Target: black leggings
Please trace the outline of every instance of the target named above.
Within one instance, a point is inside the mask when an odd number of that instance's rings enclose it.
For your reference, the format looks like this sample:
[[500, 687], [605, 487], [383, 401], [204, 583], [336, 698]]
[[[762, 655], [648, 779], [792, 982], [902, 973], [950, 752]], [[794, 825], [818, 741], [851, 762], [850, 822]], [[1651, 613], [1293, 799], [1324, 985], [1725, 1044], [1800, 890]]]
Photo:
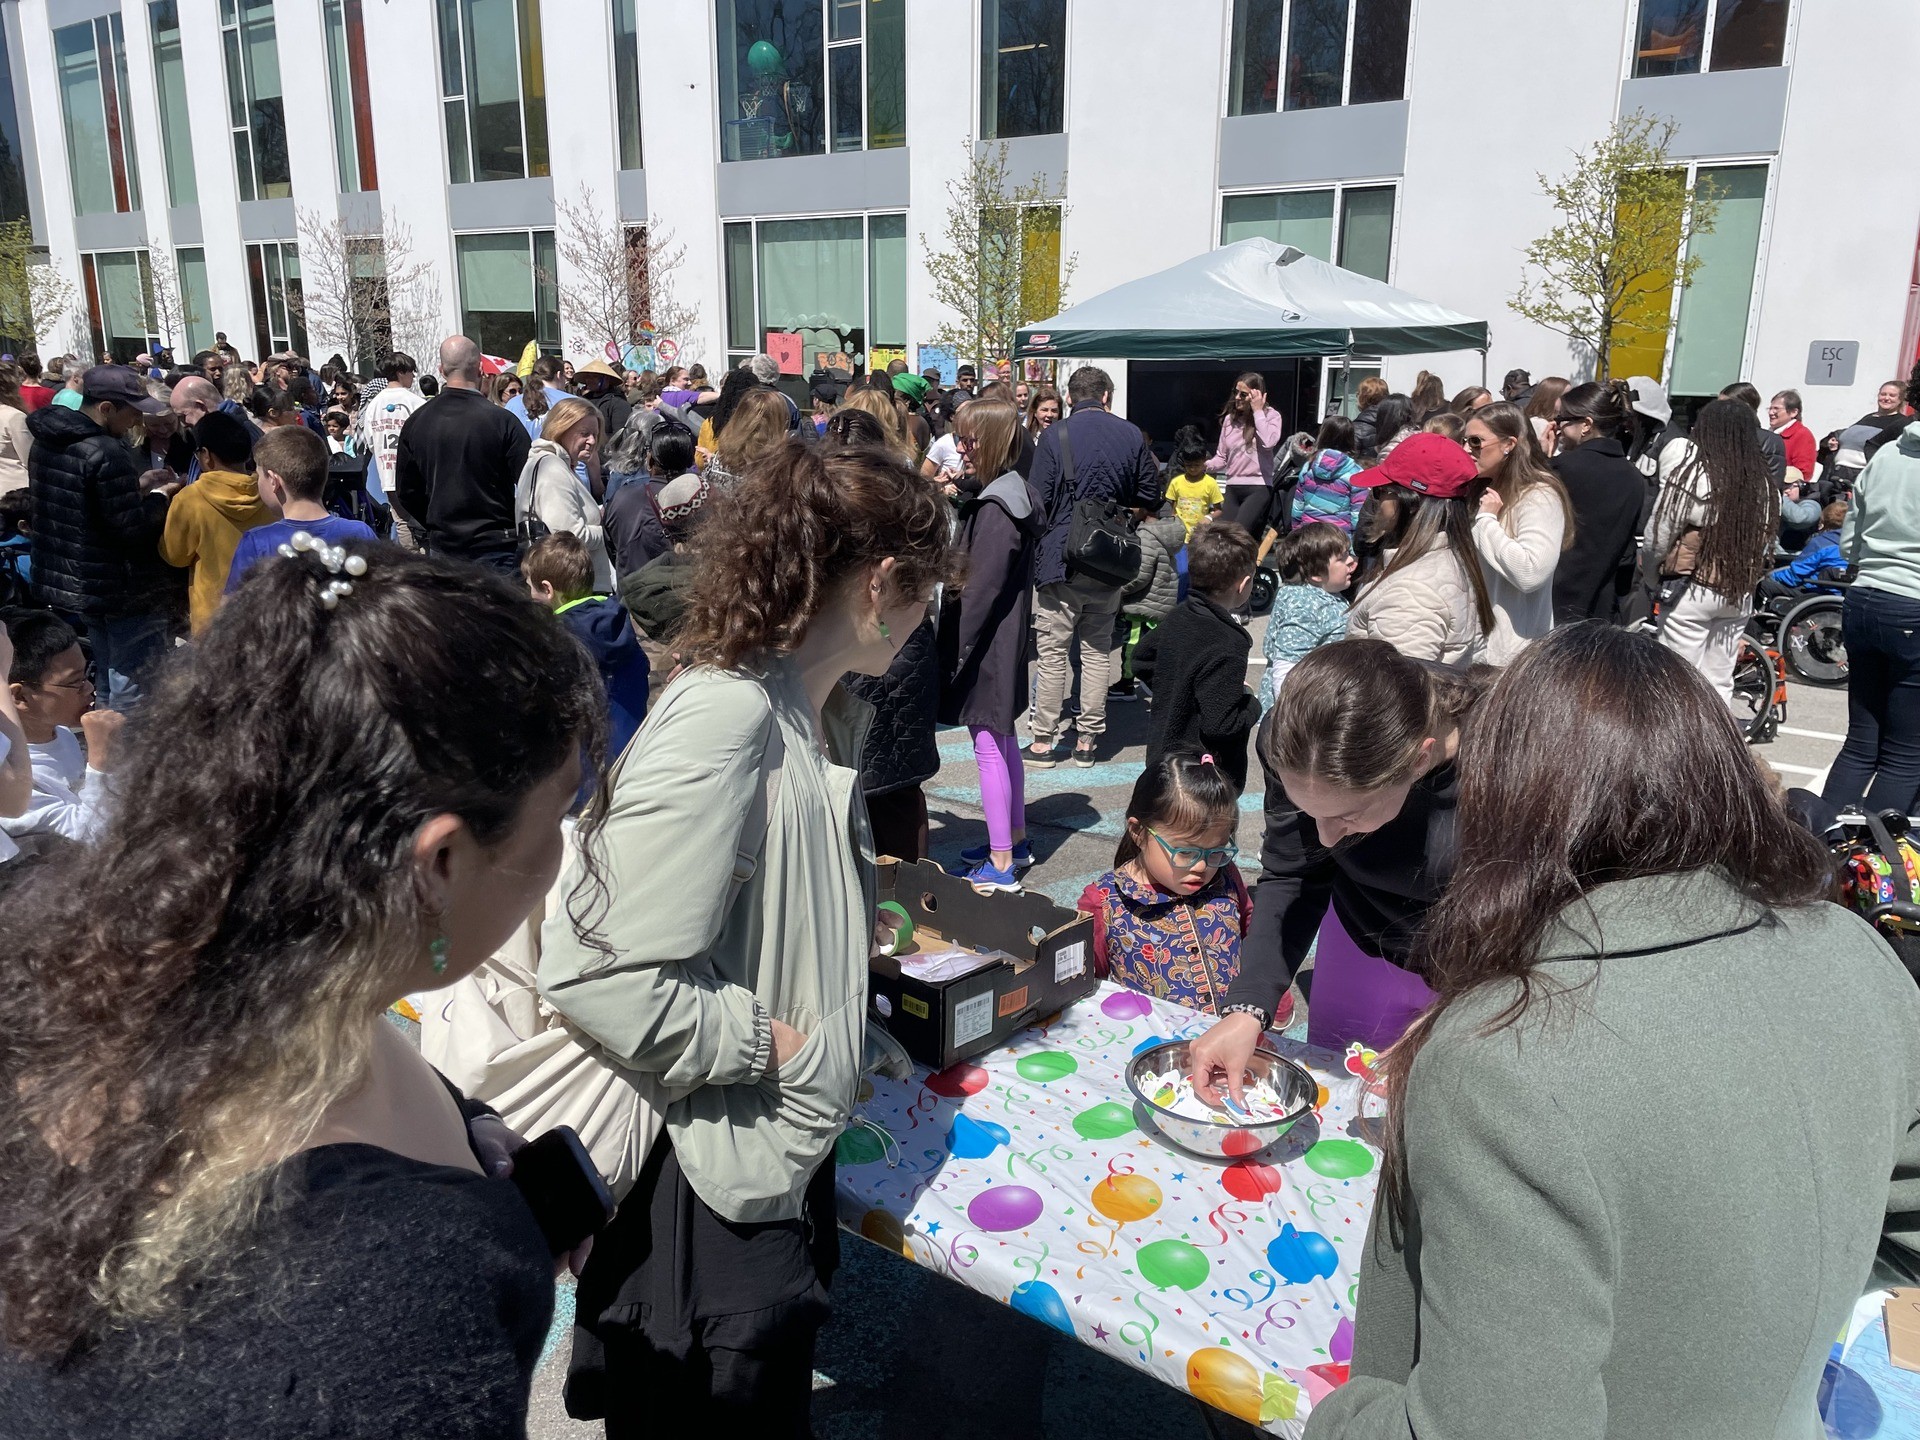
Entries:
[[1225, 497], [1221, 512], [1221, 518], [1240, 524], [1250, 532], [1257, 541], [1261, 537], [1272, 494], [1271, 489], [1264, 485], [1231, 485], [1225, 488]]
[[1920, 600], [1856, 584], [1847, 592], [1843, 614], [1843, 636], [1849, 663], [1847, 737], [1823, 787], [1823, 798], [1840, 807], [1862, 802], [1871, 812], [1891, 808], [1910, 814], [1920, 785]]

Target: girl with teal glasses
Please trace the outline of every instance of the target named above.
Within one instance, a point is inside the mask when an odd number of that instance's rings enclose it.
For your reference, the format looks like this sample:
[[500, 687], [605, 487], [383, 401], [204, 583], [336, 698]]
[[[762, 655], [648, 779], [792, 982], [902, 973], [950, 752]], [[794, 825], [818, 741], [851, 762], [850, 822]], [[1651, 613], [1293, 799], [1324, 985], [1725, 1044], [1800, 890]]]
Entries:
[[[1253, 913], [1249, 893], [1235, 865], [1238, 786], [1208, 756], [1174, 752], [1149, 765], [1134, 786], [1113, 869], [1083, 891], [1078, 907], [1095, 918], [1094, 950], [1097, 972], [1126, 987], [1218, 1016], [1240, 967], [1241, 941]], [[1273, 1024], [1283, 1028], [1292, 1013], [1289, 1005]]]

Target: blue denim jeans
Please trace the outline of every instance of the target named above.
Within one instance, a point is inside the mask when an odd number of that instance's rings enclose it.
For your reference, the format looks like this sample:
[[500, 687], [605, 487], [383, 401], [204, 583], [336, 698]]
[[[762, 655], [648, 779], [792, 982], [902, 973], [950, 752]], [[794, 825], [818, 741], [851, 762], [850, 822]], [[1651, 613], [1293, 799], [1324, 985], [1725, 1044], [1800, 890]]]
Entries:
[[79, 618], [86, 628], [104, 708], [127, 714], [143, 697], [145, 681], [152, 667], [172, 649], [171, 625], [165, 616], [156, 614], [108, 617], [84, 612]]
[[1849, 663], [1847, 736], [1822, 791], [1824, 799], [1840, 807], [1862, 802], [1870, 812], [1891, 808], [1910, 814], [1920, 786], [1920, 600], [1862, 585], [1847, 592], [1843, 614], [1843, 636]]

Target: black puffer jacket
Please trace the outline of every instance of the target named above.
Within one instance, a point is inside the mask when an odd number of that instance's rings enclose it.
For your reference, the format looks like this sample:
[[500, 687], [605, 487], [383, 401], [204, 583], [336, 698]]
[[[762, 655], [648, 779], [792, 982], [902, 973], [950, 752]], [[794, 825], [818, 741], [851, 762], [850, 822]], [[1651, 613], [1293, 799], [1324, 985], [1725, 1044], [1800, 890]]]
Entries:
[[140, 491], [135, 452], [79, 410], [50, 405], [30, 415], [26, 422], [35, 442], [29, 457], [29, 484], [32, 506], [32, 549], [34, 585], [45, 603], [64, 610], [120, 615], [145, 613], [165, 607], [175, 586], [157, 552], [168, 504], [166, 496]]
[[936, 737], [936, 713], [940, 692], [940, 669], [933, 625], [929, 619], [917, 626], [884, 676], [846, 675], [843, 682], [850, 691], [876, 708], [862, 756], [861, 788], [866, 795], [881, 795], [922, 782], [937, 773], [941, 765]]

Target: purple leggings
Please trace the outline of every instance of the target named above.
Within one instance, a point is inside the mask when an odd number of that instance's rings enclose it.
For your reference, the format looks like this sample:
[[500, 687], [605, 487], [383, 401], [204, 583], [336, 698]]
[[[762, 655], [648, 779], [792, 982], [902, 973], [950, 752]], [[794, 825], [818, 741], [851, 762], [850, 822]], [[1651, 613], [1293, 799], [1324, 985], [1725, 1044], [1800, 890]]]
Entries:
[[1017, 737], [1011, 734], [998, 734], [980, 726], [971, 726], [990, 850], [1011, 851], [1015, 832], [1024, 834], [1025, 823], [1022, 762]]

